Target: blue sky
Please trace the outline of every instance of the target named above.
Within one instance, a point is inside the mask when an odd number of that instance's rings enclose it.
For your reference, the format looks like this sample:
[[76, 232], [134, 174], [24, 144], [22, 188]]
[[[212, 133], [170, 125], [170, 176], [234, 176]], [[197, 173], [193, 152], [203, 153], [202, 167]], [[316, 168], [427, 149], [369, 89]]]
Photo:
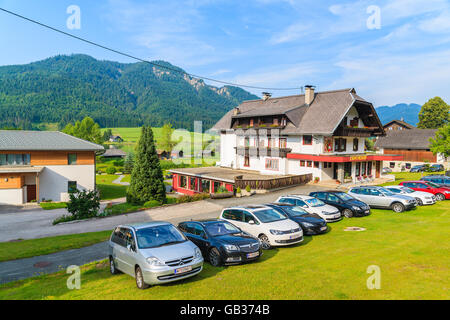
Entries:
[[[192, 0], [188, 1], [130, 0], [57, 0], [0, 0], [0, 6], [73, 33], [149, 60], [165, 60], [192, 73], [256, 86], [279, 87], [297, 87], [312, 83], [322, 90], [354, 87], [361, 96], [371, 101], [377, 106], [405, 102], [422, 104], [431, 97], [440, 96], [450, 103], [450, 0], [367, 0], [345, 1], [263, 0]], [[85, 53], [97, 58], [126, 62], [133, 61], [43, 29], [0, 12], [0, 65], [21, 64], [43, 59], [58, 54]], [[69, 5], [78, 5], [81, 10], [81, 30], [67, 30], [66, 23], [68, 16], [66, 10]], [[366, 9], [373, 4], [380, 8], [381, 29], [369, 29], [366, 23], [371, 14]], [[274, 95], [296, 94], [297, 91], [276, 91]], [[259, 95], [261, 90], [250, 90]]]

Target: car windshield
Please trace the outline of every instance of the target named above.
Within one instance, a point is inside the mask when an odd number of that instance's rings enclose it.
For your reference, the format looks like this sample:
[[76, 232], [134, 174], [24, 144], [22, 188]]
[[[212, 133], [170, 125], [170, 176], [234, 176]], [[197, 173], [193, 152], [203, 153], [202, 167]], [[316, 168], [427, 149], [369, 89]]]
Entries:
[[298, 206], [286, 206], [282, 209], [291, 217], [298, 217], [309, 214], [305, 210]]
[[404, 187], [400, 189], [406, 193], [411, 194], [409, 193], [414, 193], [415, 191], [407, 187]]
[[315, 198], [314, 198], [312, 199], [305, 200], [306, 203], [312, 207], [318, 207], [323, 206], [326, 204], [320, 200]]
[[253, 211], [253, 214], [263, 223], [268, 223], [287, 219], [284, 215], [280, 213], [273, 209], [262, 209], [264, 210]]
[[159, 247], [167, 245], [179, 243], [187, 241], [183, 234], [176, 229], [173, 225], [161, 225], [157, 226], [139, 229], [136, 231], [137, 241], [139, 248], [144, 249]]
[[392, 196], [395, 194], [389, 190], [385, 188], [381, 188], [379, 189], [384, 195], [388, 196]]
[[335, 193], [335, 195], [336, 195], [340, 198], [345, 201], [354, 200], [355, 198], [347, 194], [347, 193], [342, 192], [340, 193]]
[[205, 228], [208, 234], [214, 237], [217, 236], [231, 234], [239, 233], [242, 231], [230, 223], [218, 221], [219, 222], [210, 223], [206, 224]]

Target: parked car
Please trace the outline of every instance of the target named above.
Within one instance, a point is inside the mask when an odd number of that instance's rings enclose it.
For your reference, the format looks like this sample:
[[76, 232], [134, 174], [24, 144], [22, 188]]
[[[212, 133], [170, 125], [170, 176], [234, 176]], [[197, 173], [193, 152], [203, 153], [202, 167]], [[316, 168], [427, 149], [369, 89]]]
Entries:
[[324, 202], [316, 198], [310, 196], [304, 195], [289, 195], [279, 197], [276, 202], [281, 203], [288, 203], [296, 205], [302, 207], [306, 211], [310, 213], [319, 215], [323, 219], [328, 223], [332, 222], [336, 222], [342, 220], [342, 215], [336, 207], [325, 204]]
[[445, 170], [444, 166], [441, 164], [434, 164], [430, 166], [429, 171], [434, 172], [440, 172]]
[[284, 203], [273, 203], [271, 204], [265, 204], [268, 206], [278, 211], [301, 226], [304, 235], [316, 235], [321, 234], [327, 232], [328, 228], [326, 221], [319, 216], [318, 215], [309, 213], [300, 207], [292, 204]]
[[426, 192], [416, 191], [407, 187], [402, 186], [398, 185], [400, 186], [390, 186], [384, 187], [387, 189], [396, 194], [401, 194], [410, 196], [415, 198], [419, 206], [426, 205], [431, 205], [436, 203], [436, 197], [432, 194]]
[[431, 182], [443, 187], [450, 187], [450, 177], [449, 177], [445, 175], [431, 175], [427, 176], [424, 176], [419, 180]]
[[253, 261], [259, 258], [262, 253], [260, 243], [258, 239], [243, 231], [234, 225], [226, 221], [214, 219], [215, 220], [189, 221], [180, 223], [178, 227], [188, 239], [195, 243], [201, 250], [204, 258], [210, 262], [212, 266], [220, 266], [224, 264], [235, 264]]
[[336, 190], [331, 190], [329, 191], [311, 192], [310, 195], [311, 196], [319, 199], [325, 203], [337, 208], [338, 208], [343, 215], [348, 218], [355, 217], [361, 217], [370, 215], [370, 207], [365, 203], [344, 192]]
[[392, 173], [393, 170], [391, 168], [387, 167], [383, 167], [382, 170], [382, 174]]
[[227, 208], [221, 212], [220, 219], [230, 222], [242, 230], [256, 237], [260, 240], [263, 249], [269, 249], [273, 246], [284, 246], [299, 243], [303, 241], [303, 233], [301, 227], [295, 222], [287, 218], [282, 214], [270, 207], [261, 205], [248, 205], [244, 206]]
[[415, 198], [408, 196], [394, 193], [385, 188], [381, 187], [373, 186], [358, 186], [350, 189], [348, 193], [358, 199], [368, 204], [372, 208], [392, 209], [393, 211], [398, 213], [415, 208], [417, 205]]
[[417, 166], [413, 166], [410, 170], [410, 172], [424, 172], [426, 170], [426, 166], [424, 165], [415, 165]]
[[427, 192], [435, 195], [437, 201], [442, 201], [448, 199], [450, 199], [450, 188], [440, 186], [431, 182], [425, 181], [405, 181], [400, 183], [400, 185], [410, 188], [416, 191], [418, 191]]
[[109, 255], [110, 273], [115, 274], [122, 272], [135, 277], [137, 288], [142, 289], [148, 288], [151, 285], [170, 282], [183, 279], [194, 276], [202, 271], [204, 261], [200, 250], [194, 243], [190, 241], [174, 226], [167, 222], [152, 222], [132, 225], [122, 225], [115, 228], [109, 241]]

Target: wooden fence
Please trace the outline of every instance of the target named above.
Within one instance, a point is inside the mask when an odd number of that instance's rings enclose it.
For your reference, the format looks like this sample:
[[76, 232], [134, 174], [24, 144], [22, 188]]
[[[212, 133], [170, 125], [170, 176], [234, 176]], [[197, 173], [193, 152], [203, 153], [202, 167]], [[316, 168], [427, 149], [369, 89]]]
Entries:
[[302, 175], [292, 176], [286, 177], [260, 180], [256, 179], [244, 179], [241, 177], [235, 177], [235, 187], [238, 188], [245, 189], [248, 185], [253, 190], [268, 190], [292, 186], [305, 184], [312, 181], [312, 174], [306, 174]]

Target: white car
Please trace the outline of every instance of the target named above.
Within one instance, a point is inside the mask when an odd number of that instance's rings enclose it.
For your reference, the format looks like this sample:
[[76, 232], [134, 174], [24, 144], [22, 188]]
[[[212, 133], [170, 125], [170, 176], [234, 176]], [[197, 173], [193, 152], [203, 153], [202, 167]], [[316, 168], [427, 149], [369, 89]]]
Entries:
[[249, 205], [245, 206], [225, 208], [220, 215], [220, 219], [225, 220], [233, 224], [242, 230], [259, 239], [263, 249], [268, 249], [274, 246], [284, 246], [299, 243], [303, 241], [303, 232], [301, 227], [295, 222], [270, 207], [262, 205]]
[[410, 196], [416, 199], [418, 205], [432, 205], [436, 203], [436, 196], [430, 193], [426, 192], [416, 191], [410, 188], [402, 186], [386, 186], [385, 188], [389, 190], [395, 194], [399, 194], [406, 195]]
[[279, 197], [276, 202], [283, 203], [288, 203], [296, 205], [301, 207], [309, 213], [313, 213], [318, 215], [328, 223], [331, 222], [336, 222], [342, 220], [342, 215], [340, 211], [336, 207], [326, 204], [322, 201], [316, 198], [310, 196], [304, 195], [288, 195]]

